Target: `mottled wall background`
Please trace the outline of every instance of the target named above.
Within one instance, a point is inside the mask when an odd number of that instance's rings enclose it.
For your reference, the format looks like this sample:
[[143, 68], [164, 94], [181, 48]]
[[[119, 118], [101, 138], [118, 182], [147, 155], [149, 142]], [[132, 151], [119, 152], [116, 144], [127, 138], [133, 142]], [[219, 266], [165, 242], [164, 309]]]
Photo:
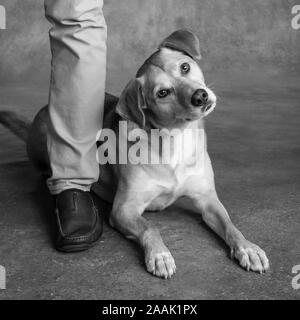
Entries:
[[[300, 73], [300, 30], [296, 31], [291, 28], [291, 8], [300, 1], [284, 0], [135, 0], [106, 0], [105, 5], [105, 14], [109, 30], [108, 51], [108, 90], [118, 93], [128, 79], [134, 75], [136, 69], [149, 54], [153, 51], [164, 36], [179, 28], [189, 28], [197, 33], [202, 44], [203, 66], [205, 71], [215, 75], [222, 73], [242, 72], [246, 74], [262, 73], [271, 75], [283, 72]], [[5, 6], [7, 11], [7, 30], [0, 30], [0, 84], [47, 84], [49, 77], [50, 54], [47, 34], [49, 25], [44, 17], [43, 0], [0, 0], [0, 4]]]

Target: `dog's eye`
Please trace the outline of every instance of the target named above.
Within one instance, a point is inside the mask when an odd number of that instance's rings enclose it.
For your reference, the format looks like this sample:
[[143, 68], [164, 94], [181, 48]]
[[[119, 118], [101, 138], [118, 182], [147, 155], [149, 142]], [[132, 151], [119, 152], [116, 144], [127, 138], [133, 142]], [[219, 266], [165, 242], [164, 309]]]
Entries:
[[166, 89], [162, 89], [158, 91], [157, 94], [158, 98], [164, 98], [170, 94], [170, 90]]
[[189, 64], [187, 63], [183, 63], [180, 68], [181, 68], [181, 72], [184, 74], [187, 74], [190, 70], [191, 68]]

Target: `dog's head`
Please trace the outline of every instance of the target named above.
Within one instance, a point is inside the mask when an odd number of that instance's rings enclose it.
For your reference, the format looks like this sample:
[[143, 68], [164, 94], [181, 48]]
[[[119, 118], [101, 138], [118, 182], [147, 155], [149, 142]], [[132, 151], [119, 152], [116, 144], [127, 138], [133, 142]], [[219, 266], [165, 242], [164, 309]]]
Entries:
[[201, 57], [200, 52], [199, 40], [192, 32], [185, 30], [178, 30], [165, 39], [160, 45], [158, 50], [147, 59], [137, 73], [136, 78], [129, 83], [121, 95], [117, 108], [117, 112], [123, 117], [136, 123], [141, 127], [145, 127], [148, 122], [152, 127], [161, 128], [171, 128], [184, 126], [191, 121], [199, 120], [210, 113], [216, 105], [216, 95], [205, 84], [204, 77], [198, 62]]

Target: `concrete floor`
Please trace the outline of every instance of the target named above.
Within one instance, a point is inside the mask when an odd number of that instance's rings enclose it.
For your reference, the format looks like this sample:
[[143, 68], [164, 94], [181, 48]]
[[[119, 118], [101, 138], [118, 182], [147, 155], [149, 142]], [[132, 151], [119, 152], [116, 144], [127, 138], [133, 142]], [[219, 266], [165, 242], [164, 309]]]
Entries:
[[[154, 222], [159, 228], [176, 261], [178, 271], [174, 278], [165, 281], [152, 276], [144, 270], [142, 253], [135, 245], [105, 224], [103, 239], [92, 249], [78, 254], [60, 254], [53, 249], [54, 224], [52, 210], [52, 202], [45, 189], [43, 183], [26, 158], [24, 144], [3, 128], [0, 128], [0, 264], [6, 267], [7, 274], [7, 289], [0, 291], [0, 299], [280, 299], [300, 299], [300, 292], [292, 289], [292, 266], [300, 264], [300, 218], [299, 214], [300, 168], [300, 101], [299, 78], [265, 77], [247, 79], [243, 76], [231, 79], [219, 78], [214, 86], [220, 98], [217, 110], [207, 118], [207, 126], [209, 149], [215, 170], [217, 186], [220, 197], [228, 209], [234, 222], [250, 240], [260, 245], [268, 254], [271, 264], [271, 271], [264, 275], [246, 272], [230, 259], [228, 249], [197, 217], [173, 208], [158, 214], [146, 213], [147, 218]], [[47, 100], [47, 88], [2, 88], [0, 89], [1, 109], [12, 108], [30, 118]], [[99, 202], [102, 212], [109, 212], [108, 206]]]

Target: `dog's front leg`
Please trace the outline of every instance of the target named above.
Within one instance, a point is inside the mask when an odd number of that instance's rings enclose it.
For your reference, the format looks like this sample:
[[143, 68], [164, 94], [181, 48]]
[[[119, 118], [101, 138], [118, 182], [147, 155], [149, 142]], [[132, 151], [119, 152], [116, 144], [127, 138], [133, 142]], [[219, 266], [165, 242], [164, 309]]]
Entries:
[[231, 250], [231, 256], [236, 258], [239, 262], [241, 266], [249, 271], [250, 270], [262, 273], [269, 268], [269, 261], [264, 251], [258, 246], [245, 239], [243, 235], [233, 224], [225, 208], [220, 201], [215, 193], [213, 192], [203, 195], [196, 199], [193, 199], [193, 204], [197, 212], [202, 212], [202, 217], [205, 223], [222, 238], [223, 238], [230, 248]]
[[123, 197], [118, 199], [118, 195], [117, 193], [114, 203], [112, 212], [110, 218], [110, 224], [116, 228], [128, 238], [136, 241], [140, 244], [144, 251], [145, 257], [146, 270], [156, 276], [161, 277], [166, 279], [171, 277], [176, 271], [176, 267], [175, 262], [170, 252], [163, 242], [160, 233], [157, 228], [153, 227], [146, 219], [141, 216], [145, 208], [143, 205], [139, 205], [136, 201], [125, 200]]

